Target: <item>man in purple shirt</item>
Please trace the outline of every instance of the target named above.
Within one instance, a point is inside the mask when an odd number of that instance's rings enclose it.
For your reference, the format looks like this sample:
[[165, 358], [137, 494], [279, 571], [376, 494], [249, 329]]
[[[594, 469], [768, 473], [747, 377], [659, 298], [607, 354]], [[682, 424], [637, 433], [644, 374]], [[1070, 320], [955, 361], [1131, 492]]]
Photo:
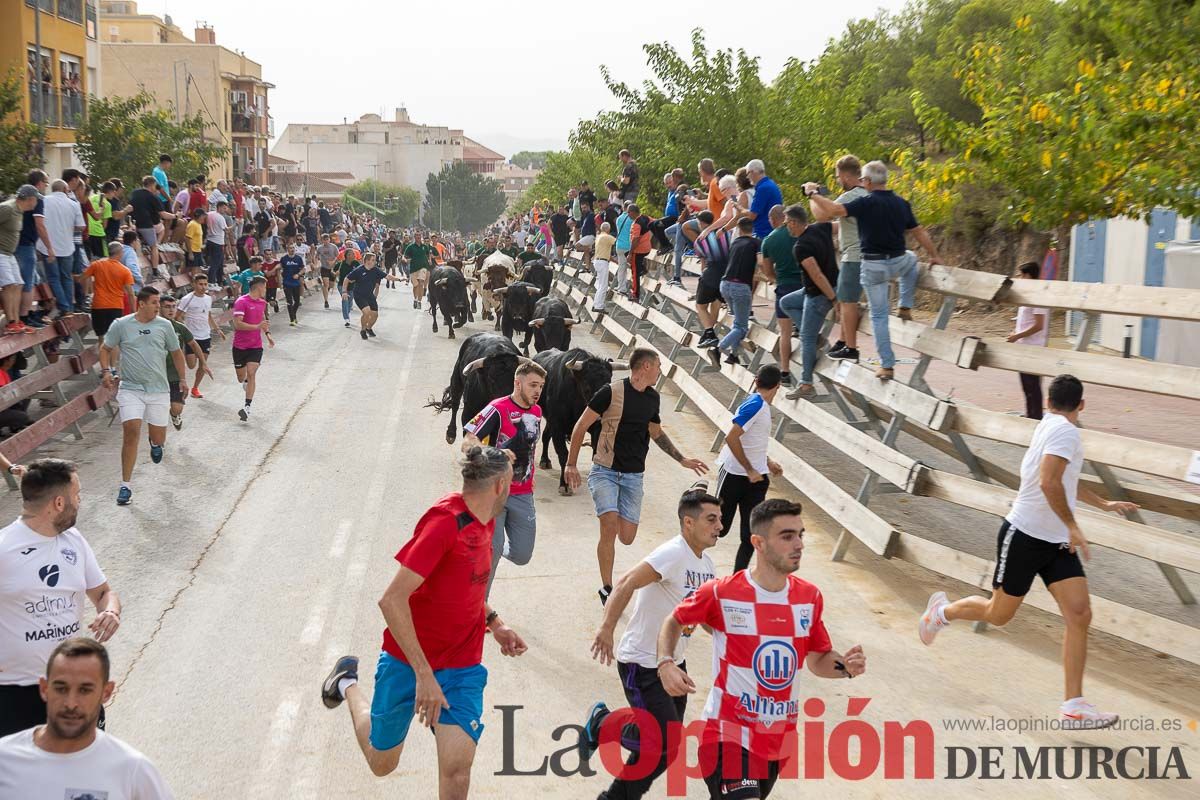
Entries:
[[232, 345], [232, 358], [238, 380], [244, 387], [245, 399], [243, 408], [237, 412], [241, 421], [247, 421], [256, 386], [256, 375], [262, 358], [264, 333], [269, 347], [275, 347], [269, 329], [269, 322], [266, 318], [266, 277], [252, 277], [247, 293], [238, 298], [233, 307], [233, 317], [234, 333]]

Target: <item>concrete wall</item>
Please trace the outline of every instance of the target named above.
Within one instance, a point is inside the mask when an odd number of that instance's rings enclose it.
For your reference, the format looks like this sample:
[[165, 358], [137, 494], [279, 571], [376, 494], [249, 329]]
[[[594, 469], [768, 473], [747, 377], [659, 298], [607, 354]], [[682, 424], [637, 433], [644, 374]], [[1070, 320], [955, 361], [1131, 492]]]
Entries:
[[[355, 125], [311, 126], [306, 136], [298, 125], [289, 125], [271, 150], [273, 155], [303, 163], [304, 172], [350, 172], [359, 180], [376, 178], [382, 183], [411, 187], [424, 194], [427, 175], [440, 171], [443, 165], [461, 158], [462, 147], [446, 144], [405, 144], [403, 133], [389, 144], [382, 144], [382, 130], [360, 129], [358, 144], [349, 143], [350, 133], [356, 131]], [[429, 137], [435, 140], [450, 138], [448, 133], [446, 137]], [[418, 138], [417, 134], [408, 134], [410, 140]], [[389, 139], [396, 135], [389, 131]], [[318, 140], [309, 144], [308, 139]]]

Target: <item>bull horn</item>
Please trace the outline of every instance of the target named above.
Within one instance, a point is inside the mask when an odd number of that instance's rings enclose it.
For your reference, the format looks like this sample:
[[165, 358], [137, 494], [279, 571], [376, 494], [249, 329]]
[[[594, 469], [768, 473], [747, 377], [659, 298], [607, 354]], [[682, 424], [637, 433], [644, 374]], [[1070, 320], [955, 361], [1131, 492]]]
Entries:
[[508, 287], [502, 287], [500, 288], [491, 290], [494, 295], [507, 293]]
[[524, 356], [518, 356], [519, 360], [519, 363], [524, 364], [535, 364], [536, 362], [532, 359], [528, 357]]
[[527, 289], [528, 293], [533, 295], [540, 294], [540, 287], [534, 287], [532, 286]]
[[448, 282], [448, 278], [444, 278], [433, 282], [435, 286], [444, 287]]
[[538, 318], [536, 319], [530, 320], [528, 324], [536, 327], [540, 327], [546, 322], [545, 318]]
[[466, 365], [463, 369], [462, 373], [465, 378], [467, 376], [472, 372], [481, 368], [486, 360], [486, 357], [476, 359]]
[[565, 366], [570, 370], [575, 371], [580, 371], [582, 367], [581, 359], [577, 357], [573, 357]]
[[630, 365], [628, 361], [622, 360], [609, 360], [610, 365], [612, 369], [617, 370], [625, 370], [630, 369]]
[[568, 327], [574, 326], [572, 325], [576, 324], [582, 324], [583, 320], [577, 319], [568, 318], [564, 320], [564, 324]]

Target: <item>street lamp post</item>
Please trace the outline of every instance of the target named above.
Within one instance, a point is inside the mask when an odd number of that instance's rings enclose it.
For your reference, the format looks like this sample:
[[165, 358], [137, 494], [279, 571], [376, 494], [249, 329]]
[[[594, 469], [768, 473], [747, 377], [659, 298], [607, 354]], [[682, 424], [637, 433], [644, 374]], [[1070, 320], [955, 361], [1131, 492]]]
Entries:
[[439, 232], [444, 230], [443, 224], [442, 203], [442, 188], [444, 184], [444, 180], [440, 179], [438, 180], [439, 190]]

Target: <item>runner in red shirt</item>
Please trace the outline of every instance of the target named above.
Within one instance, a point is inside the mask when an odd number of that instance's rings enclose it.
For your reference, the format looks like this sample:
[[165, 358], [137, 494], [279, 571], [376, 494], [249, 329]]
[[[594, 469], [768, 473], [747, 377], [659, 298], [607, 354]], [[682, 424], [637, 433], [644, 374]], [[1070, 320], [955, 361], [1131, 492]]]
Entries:
[[486, 604], [485, 593], [491, 568], [491, 543], [495, 516], [503, 510], [512, 479], [511, 459], [498, 448], [471, 447], [462, 463], [463, 487], [461, 493], [451, 493], [438, 500], [418, 521], [413, 536], [395, 556], [401, 567], [379, 603], [387, 623], [376, 671], [374, 697], [370, 699], [358, 685], [358, 657], [342, 656], [321, 686], [324, 705], [333, 709], [347, 699], [357, 741], [374, 775], [383, 776], [396, 770], [414, 714], [437, 735], [441, 797], [467, 797], [476, 745], [482, 732], [483, 691], [488, 673], [481, 663], [485, 629], [491, 631], [505, 656], [518, 656], [526, 650], [525, 642]]
[[834, 652], [822, 619], [823, 599], [817, 587], [791, 574], [798, 569], [803, 549], [803, 527], [800, 505], [783, 499], [769, 499], [756, 506], [751, 515], [751, 540], [757, 556], [753, 568], [703, 584], [692, 596], [684, 600], [665, 621], [657, 644], [659, 676], [667, 693], [677, 696], [695, 692], [695, 684], [670, 656], [685, 627], [703, 624], [712, 628], [715, 681], [701, 716], [706, 722], [699, 753], [710, 795], [715, 800], [758, 800], [769, 795], [787, 758], [793, 754], [800, 703], [797, 679], [802, 661], [819, 678], [850, 678], [865, 672], [866, 662], [861, 646], [853, 646], [844, 655]]

